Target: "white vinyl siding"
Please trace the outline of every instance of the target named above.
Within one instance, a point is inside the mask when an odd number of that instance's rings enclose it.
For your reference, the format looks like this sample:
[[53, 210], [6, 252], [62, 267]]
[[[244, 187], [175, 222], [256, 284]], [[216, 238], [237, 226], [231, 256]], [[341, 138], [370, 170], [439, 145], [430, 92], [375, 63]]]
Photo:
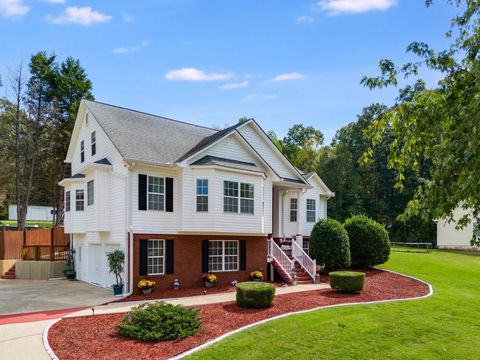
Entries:
[[94, 180], [92, 180], [87, 182], [87, 206], [90, 206], [94, 204]]
[[162, 177], [148, 176], [148, 189], [147, 193], [148, 197], [148, 210], [152, 210], [163, 211], [165, 210], [165, 178]]
[[239, 244], [238, 240], [209, 240], [209, 272], [232, 271], [238, 271], [239, 265]]
[[147, 263], [147, 271], [148, 275], [163, 275], [165, 272], [165, 240], [151, 239], [148, 240]]
[[208, 212], [208, 179], [197, 179], [196, 182], [196, 211], [199, 212]]
[[84, 190], [82, 189], [77, 189], [76, 192], [76, 202], [75, 200], [76, 207], [76, 211], [84, 211]]

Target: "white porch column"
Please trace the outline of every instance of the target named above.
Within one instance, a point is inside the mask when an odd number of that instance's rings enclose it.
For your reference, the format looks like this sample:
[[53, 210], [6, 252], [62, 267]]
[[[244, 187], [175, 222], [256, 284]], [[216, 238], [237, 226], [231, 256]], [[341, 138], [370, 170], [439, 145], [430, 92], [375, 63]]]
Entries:
[[303, 220], [304, 215], [303, 202], [303, 190], [299, 189], [297, 191], [297, 221], [296, 240], [297, 244], [303, 249], [303, 232], [304, 218]]

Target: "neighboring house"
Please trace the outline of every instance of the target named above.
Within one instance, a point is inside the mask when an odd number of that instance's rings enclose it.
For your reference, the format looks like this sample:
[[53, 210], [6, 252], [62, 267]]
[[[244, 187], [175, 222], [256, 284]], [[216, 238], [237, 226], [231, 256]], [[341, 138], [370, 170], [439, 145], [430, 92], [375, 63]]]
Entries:
[[471, 241], [473, 237], [474, 228], [476, 227], [476, 224], [471, 222], [464, 229], [456, 229], [456, 221], [457, 221], [467, 214], [467, 211], [459, 207], [454, 212], [454, 221], [450, 222], [443, 220], [437, 221], [437, 244], [438, 248], [449, 249], [479, 249], [471, 245]]
[[[53, 221], [53, 207], [49, 206], [48, 203], [38, 202], [32, 202], [28, 207], [27, 213], [26, 220], [31, 221]], [[17, 204], [9, 205], [8, 212], [8, 220], [17, 220]]]
[[155, 279], [159, 288], [171, 288], [174, 279], [179, 279], [181, 287], [200, 286], [202, 274], [218, 271], [219, 284], [227, 284], [233, 280], [244, 281], [252, 270], [267, 269], [267, 239], [294, 238], [300, 245], [309, 236], [313, 225], [318, 219], [326, 217], [327, 201], [333, 194], [315, 173], [302, 175], [282, 154], [253, 119], [220, 131], [102, 103], [83, 100], [80, 105], [66, 159], [71, 164], [72, 176], [59, 182], [65, 189], [65, 232], [72, 234], [77, 276], [81, 280], [107, 287], [114, 283], [114, 276], [109, 273], [106, 254], [116, 249], [123, 249], [127, 259], [125, 292], [135, 291], [137, 282], [146, 277]]

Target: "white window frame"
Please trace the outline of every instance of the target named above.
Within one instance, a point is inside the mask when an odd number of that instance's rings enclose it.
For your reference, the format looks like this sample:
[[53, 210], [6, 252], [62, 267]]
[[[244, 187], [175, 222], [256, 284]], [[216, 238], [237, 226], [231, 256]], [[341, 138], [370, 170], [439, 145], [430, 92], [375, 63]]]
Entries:
[[[316, 220], [316, 199], [306, 199], [306, 222], [310, 223], [314, 223]], [[312, 201], [314, 206], [313, 210], [311, 209], [309, 209], [309, 201]], [[309, 220], [309, 212], [311, 216], [312, 211], [313, 213], [313, 221], [311, 220]]]
[[[165, 274], [166, 262], [166, 243], [165, 239], [148, 239], [147, 242], [147, 275], [163, 275]], [[161, 272], [150, 272], [150, 270], [149, 270], [152, 266], [148, 264], [148, 259], [163, 259], [162, 265]], [[158, 255], [150, 256], [149, 253], [150, 247], [150, 243], [156, 243], [161, 241], [163, 250], [162, 254]]]
[[[95, 186], [93, 178], [92, 180], [88, 181], [87, 184], [87, 206], [88, 206], [94, 205], [94, 201], [95, 195], [94, 197], [95, 192], [94, 188]], [[90, 187], [90, 183], [91, 185], [91, 190]]]
[[[151, 175], [147, 176], [147, 209], [150, 211], [165, 211], [166, 193], [166, 181], [165, 177], [157, 176], [149, 176]], [[153, 178], [163, 179], [163, 192], [151, 192], [150, 189], [150, 179]], [[163, 208], [157, 209], [151, 209], [150, 206], [150, 195], [158, 195], [163, 198]]]
[[[209, 272], [215, 273], [216, 272], [232, 272], [239, 271], [240, 261], [240, 251], [239, 240], [209, 240], [208, 239], [209, 243], [208, 266]], [[233, 255], [226, 255], [225, 252], [225, 244], [228, 242], [235, 242], [237, 251], [236, 258], [236, 267], [235, 269], [231, 269], [225, 270], [225, 258], [228, 256], [235, 256]], [[210, 250], [212, 242], [220, 242], [222, 245], [222, 250], [221, 255], [210, 255]], [[210, 264], [211, 266], [211, 261], [210, 259], [214, 257], [221, 257], [222, 262], [221, 263], [221, 270], [212, 270]]]
[[70, 212], [71, 210], [71, 191], [69, 190], [65, 192], [65, 210], [66, 212]]
[[85, 160], [85, 147], [84, 140], [81, 140], [80, 145], [80, 160], [82, 164]]
[[96, 131], [92, 131], [94, 132], [91, 132], [91, 156], [92, 156], [96, 155], [97, 151], [96, 146]]
[[[209, 179], [205, 179], [201, 178], [203, 179], [196, 179], [196, 212], [200, 212], [204, 213], [209, 211]], [[205, 198], [207, 199], [206, 206], [206, 210], [199, 210], [199, 198]], [[206, 188], [206, 193], [199, 193], [199, 186], [203, 189], [204, 188]], [[202, 184], [204, 185], [199, 185], [199, 181], [200, 182], [207, 182]], [[202, 202], [201, 206], [205, 205]]]
[[[85, 209], [85, 193], [84, 189], [76, 189], [75, 192], [75, 211], [84, 211]], [[81, 200], [78, 198], [80, 193], [82, 194], [82, 198]], [[80, 204], [82, 204], [81, 209], [78, 208], [79, 203]]]
[[[289, 213], [290, 222], [297, 222], [298, 220], [298, 199], [296, 198], [290, 198], [290, 215]], [[292, 215], [294, 215], [294, 219], [296, 220], [292, 220]]]
[[[249, 215], [255, 215], [255, 185], [252, 183], [243, 182], [228, 180], [223, 180], [223, 209], [224, 213], [242, 214]], [[237, 211], [227, 211], [225, 208], [225, 199], [227, 198], [232, 199], [236, 199], [237, 205]], [[230, 183], [236, 184], [237, 196], [225, 195], [225, 186], [227, 182]], [[241, 205], [241, 200], [251, 200], [253, 203], [253, 207], [252, 205], [253, 212], [243, 212]], [[252, 187], [253, 197], [242, 197], [241, 191], [242, 185], [247, 185]]]

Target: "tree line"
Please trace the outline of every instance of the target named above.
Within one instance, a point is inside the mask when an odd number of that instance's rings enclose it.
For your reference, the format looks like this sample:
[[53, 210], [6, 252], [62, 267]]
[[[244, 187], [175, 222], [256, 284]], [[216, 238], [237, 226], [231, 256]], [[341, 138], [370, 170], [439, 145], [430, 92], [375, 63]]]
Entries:
[[9, 69], [5, 86], [5, 95], [0, 100], [0, 131], [2, 135], [0, 139], [0, 207], [5, 215], [8, 203], [17, 203], [17, 227], [23, 231], [29, 204], [35, 200], [48, 202], [54, 209], [54, 224], [58, 225], [62, 223], [63, 203], [63, 190], [57, 183], [66, 176], [70, 175], [69, 167], [64, 162], [78, 107], [82, 98], [93, 99], [92, 84], [78, 60], [69, 57], [59, 63], [55, 55], [39, 52], [32, 55], [27, 67], [21, 64], [14, 68]]

